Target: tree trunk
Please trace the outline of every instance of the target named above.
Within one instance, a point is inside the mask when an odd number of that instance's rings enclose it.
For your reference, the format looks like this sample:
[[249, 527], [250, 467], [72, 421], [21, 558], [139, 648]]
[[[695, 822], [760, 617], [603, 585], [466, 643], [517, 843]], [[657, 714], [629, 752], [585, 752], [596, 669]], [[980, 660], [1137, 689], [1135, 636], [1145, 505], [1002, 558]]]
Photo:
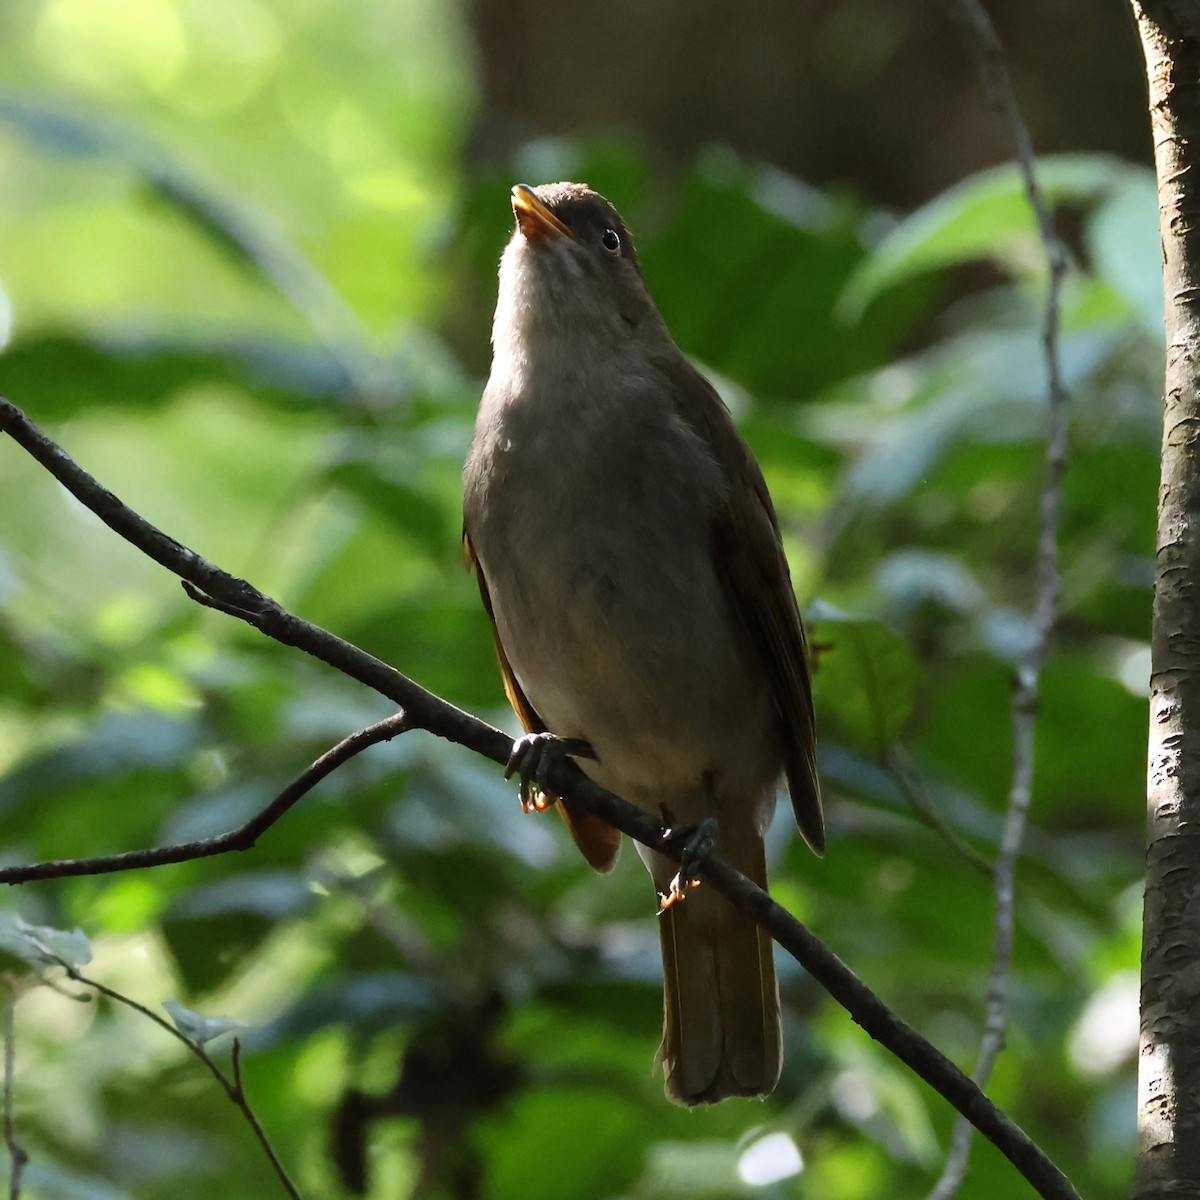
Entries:
[[1132, 0], [1145, 54], [1158, 181], [1164, 273], [1166, 332], [1165, 402], [1153, 625], [1148, 787], [1148, 830], [1142, 971], [1138, 1135], [1134, 1196], [1139, 1200], [1200, 1196], [1200, 379], [1200, 157], [1200, 2], [1187, 0]]

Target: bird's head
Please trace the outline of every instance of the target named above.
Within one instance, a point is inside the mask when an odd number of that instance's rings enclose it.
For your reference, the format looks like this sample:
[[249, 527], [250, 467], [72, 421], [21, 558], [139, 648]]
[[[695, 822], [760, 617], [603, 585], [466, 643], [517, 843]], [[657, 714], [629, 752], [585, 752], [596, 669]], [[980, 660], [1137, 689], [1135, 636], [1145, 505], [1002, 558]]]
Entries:
[[643, 281], [631, 236], [617, 211], [604, 197], [583, 184], [564, 182], [533, 187], [518, 183], [510, 194], [517, 225], [501, 259], [499, 296], [493, 338], [551, 336], [569, 337], [626, 338], [645, 332], [660, 337], [666, 330]]

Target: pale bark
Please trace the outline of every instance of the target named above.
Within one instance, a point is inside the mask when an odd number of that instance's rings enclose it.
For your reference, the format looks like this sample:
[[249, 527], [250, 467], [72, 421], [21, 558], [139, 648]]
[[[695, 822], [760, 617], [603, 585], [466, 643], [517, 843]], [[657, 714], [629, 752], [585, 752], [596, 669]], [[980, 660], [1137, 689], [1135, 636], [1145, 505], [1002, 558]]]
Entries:
[[1137, 1162], [1134, 1195], [1140, 1200], [1200, 1195], [1200, 439], [1200, 162], [1200, 5], [1193, 0], [1136, 0], [1133, 4], [1145, 53], [1158, 182], [1166, 312], [1166, 374], [1153, 633], [1148, 785], [1148, 840], [1145, 893]]

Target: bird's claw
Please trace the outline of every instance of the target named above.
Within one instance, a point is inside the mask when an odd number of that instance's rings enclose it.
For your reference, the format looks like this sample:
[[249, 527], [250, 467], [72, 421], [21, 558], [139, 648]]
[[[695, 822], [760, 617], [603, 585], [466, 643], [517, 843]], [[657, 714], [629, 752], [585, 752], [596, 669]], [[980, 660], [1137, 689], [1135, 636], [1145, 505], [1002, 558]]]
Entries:
[[672, 878], [667, 892], [659, 894], [660, 907], [657, 912], [660, 916], [677, 903], [686, 899], [688, 889], [700, 886], [702, 881], [698, 878], [683, 879], [681, 871]]
[[683, 846], [680, 857], [680, 868], [671, 881], [667, 892], [660, 894], [659, 915], [686, 898], [688, 888], [699, 886], [701, 882], [696, 873], [717, 845], [718, 824], [715, 818], [707, 817], [695, 824], [678, 828], [669, 828], [664, 831], [663, 839], [665, 843], [683, 840]]
[[553, 764], [565, 757], [579, 757], [596, 758], [595, 752], [586, 740], [575, 738], [562, 738], [547, 732], [527, 734], [516, 740], [505, 770], [505, 780], [517, 774], [520, 780], [520, 798], [523, 812], [544, 811], [553, 805], [554, 799], [546, 790], [547, 777]]

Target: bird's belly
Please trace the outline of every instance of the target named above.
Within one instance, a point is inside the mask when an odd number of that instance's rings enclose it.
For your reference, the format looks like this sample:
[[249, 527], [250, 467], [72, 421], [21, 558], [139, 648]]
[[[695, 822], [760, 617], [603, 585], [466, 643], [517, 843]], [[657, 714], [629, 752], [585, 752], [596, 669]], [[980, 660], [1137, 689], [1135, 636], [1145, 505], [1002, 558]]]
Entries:
[[581, 764], [598, 782], [655, 813], [666, 803], [678, 820], [698, 819], [721, 794], [768, 795], [781, 767], [777, 719], [766, 683], [737, 631], [711, 558], [706, 521], [694, 505], [647, 506], [636, 497], [614, 495], [600, 504], [594, 494], [584, 506], [567, 498], [541, 507], [542, 520], [521, 522], [501, 561], [484, 561], [500, 637], [521, 687], [552, 733], [589, 740], [599, 759]]

